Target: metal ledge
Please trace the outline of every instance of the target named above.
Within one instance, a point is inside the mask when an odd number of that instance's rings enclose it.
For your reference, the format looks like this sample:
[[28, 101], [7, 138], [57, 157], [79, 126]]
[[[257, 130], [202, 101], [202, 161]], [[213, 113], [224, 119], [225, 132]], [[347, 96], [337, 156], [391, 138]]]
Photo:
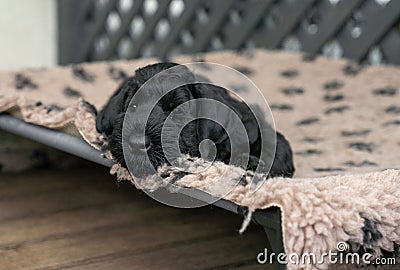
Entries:
[[[82, 158], [110, 168], [113, 164], [113, 162], [102, 157], [100, 152], [92, 147], [82, 139], [59, 131], [36, 125], [27, 123], [22, 120], [9, 115], [0, 115], [0, 129], [32, 140]], [[230, 201], [222, 200], [216, 201], [216, 198], [200, 190], [194, 189], [181, 189], [180, 193], [200, 201], [205, 202], [215, 201], [214, 205], [235, 213], [238, 213], [238, 206]]]

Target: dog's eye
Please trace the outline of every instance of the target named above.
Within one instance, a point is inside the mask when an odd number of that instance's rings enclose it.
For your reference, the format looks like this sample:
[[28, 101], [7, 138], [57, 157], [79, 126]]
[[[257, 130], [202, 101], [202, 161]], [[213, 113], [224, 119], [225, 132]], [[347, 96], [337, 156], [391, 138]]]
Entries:
[[178, 107], [176, 108], [174, 108], [170, 114], [169, 118], [173, 120], [176, 120], [181, 118], [182, 116], [183, 111], [182, 108]]

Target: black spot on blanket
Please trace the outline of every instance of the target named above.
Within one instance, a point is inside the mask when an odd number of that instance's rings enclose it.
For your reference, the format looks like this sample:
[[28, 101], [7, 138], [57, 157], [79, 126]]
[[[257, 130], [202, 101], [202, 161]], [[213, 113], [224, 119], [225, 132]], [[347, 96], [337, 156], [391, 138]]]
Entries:
[[69, 87], [67, 87], [63, 90], [63, 94], [68, 97], [78, 98], [82, 96], [81, 95], [80, 92]]
[[374, 162], [371, 162], [367, 160], [365, 160], [363, 161], [358, 163], [351, 161], [344, 162], [343, 165], [351, 167], [365, 167], [375, 166], [379, 165]]
[[204, 54], [199, 53], [197, 54], [193, 54], [191, 58], [192, 60], [192, 62], [204, 62], [208, 61], [204, 58]]
[[351, 64], [347, 64], [343, 69], [343, 73], [346, 75], [350, 76], [354, 76], [358, 74], [361, 70], [363, 67], [361, 65], [350, 63]]
[[254, 58], [255, 54], [255, 49], [250, 47], [242, 47], [237, 50], [237, 54], [243, 56], [244, 56], [249, 59], [250, 59]]
[[325, 90], [336, 90], [342, 88], [344, 84], [343, 82], [337, 80], [333, 80], [333, 81], [326, 82], [323, 87], [324, 87]]
[[234, 69], [243, 74], [247, 76], [250, 75], [251, 75], [255, 72], [253, 70], [247, 67], [239, 66], [235, 66], [237, 67], [233, 67]]
[[391, 114], [400, 115], [400, 106], [397, 106], [394, 105], [387, 107], [385, 110], [386, 113]]
[[38, 107], [42, 106], [44, 104], [40, 101], [39, 101], [35, 103], [35, 106]]
[[97, 115], [97, 111], [96, 107], [91, 104], [88, 102], [85, 101], [82, 103], [86, 110], [90, 113], [94, 115]]
[[364, 226], [362, 227], [363, 235], [363, 244], [369, 246], [374, 244], [380, 239], [384, 236], [382, 234], [379, 230], [377, 224], [379, 223], [378, 222], [374, 220], [366, 218], [361, 215], [364, 220]]
[[280, 75], [286, 78], [292, 78], [297, 77], [299, 73], [298, 72], [297, 70], [286, 70], [284, 71], [283, 71], [279, 74], [282, 74]]
[[247, 86], [245, 85], [230, 85], [229, 88], [233, 90], [237, 93], [243, 92], [244, 93], [249, 92], [249, 90]]
[[207, 71], [211, 70], [211, 67], [207, 64], [205, 59], [203, 58], [201, 58], [194, 61], [199, 63], [196, 63], [196, 67], [197, 66], [202, 69]]
[[319, 118], [315, 117], [310, 117], [312, 118], [308, 118], [300, 121], [296, 123], [297, 126], [306, 125], [310, 125], [315, 123], [319, 121]]
[[59, 112], [63, 110], [63, 108], [55, 104], [51, 104], [51, 105], [45, 107], [45, 109], [47, 109], [46, 113], [49, 114], [49, 113], [54, 111]]
[[28, 77], [20, 73], [17, 73], [15, 76], [15, 88], [19, 90], [21, 90], [27, 88], [33, 90], [33, 89], [37, 89], [38, 86]]
[[287, 87], [289, 88], [285, 88], [281, 90], [282, 93], [288, 96], [299, 95], [303, 94], [304, 93], [304, 89], [297, 87]]
[[331, 108], [325, 110], [324, 113], [328, 115], [334, 113], [344, 113], [342, 112], [346, 111], [350, 109], [350, 107], [345, 105], [344, 106], [340, 106]]
[[316, 57], [316, 55], [314, 54], [307, 53], [303, 54], [303, 56], [302, 60], [305, 62], [310, 62], [315, 61]]
[[239, 178], [238, 184], [242, 186], [247, 186], [247, 181], [244, 179], [246, 178], [244, 174], [240, 179]]
[[160, 175], [161, 178], [165, 178], [170, 177], [171, 173], [171, 172], [167, 170], [167, 171], [162, 172]]
[[344, 169], [342, 168], [332, 168], [326, 167], [328, 168], [314, 168], [314, 171], [319, 172], [335, 172], [344, 171]]
[[394, 121], [390, 121], [383, 123], [384, 128], [385, 127], [390, 126], [395, 126], [400, 125], [400, 120], [392, 120]]
[[397, 94], [398, 90], [396, 88], [392, 87], [384, 87], [386, 88], [382, 88], [373, 90], [373, 94], [375, 95], [384, 96], [393, 96]]
[[321, 155], [323, 152], [319, 150], [315, 149], [307, 149], [309, 150], [301, 151], [296, 152], [296, 155], [302, 156], [306, 157], [305, 156], [317, 155]]
[[170, 180], [169, 183], [172, 184], [176, 183], [179, 180], [190, 173], [182, 171], [181, 171], [177, 172], [175, 172], [173, 176]]
[[293, 106], [288, 104], [271, 104], [270, 106], [271, 110], [287, 111], [291, 111], [293, 110]]
[[373, 151], [376, 147], [377, 146], [373, 143], [356, 142], [348, 144], [348, 147], [359, 151], [368, 152], [373, 152]]
[[4, 165], [0, 163], [0, 171], [1, 173], [4, 167]]
[[89, 74], [86, 70], [79, 66], [74, 66], [72, 69], [73, 76], [76, 78], [86, 82], [94, 82], [95, 78], [95, 76], [91, 74]]
[[110, 66], [108, 70], [110, 77], [115, 81], [120, 81], [126, 79], [128, 77], [126, 73], [121, 69], [116, 68], [112, 66]]
[[342, 131], [341, 134], [343, 137], [362, 136], [369, 134], [372, 131], [368, 129], [363, 129], [365, 130], [351, 131]]
[[339, 94], [335, 95], [325, 95], [324, 97], [324, 101], [329, 102], [335, 102], [340, 101], [344, 99], [344, 96], [342, 94]]
[[312, 143], [316, 143], [321, 142], [325, 139], [322, 138], [310, 137], [305, 137], [303, 140], [303, 142]]

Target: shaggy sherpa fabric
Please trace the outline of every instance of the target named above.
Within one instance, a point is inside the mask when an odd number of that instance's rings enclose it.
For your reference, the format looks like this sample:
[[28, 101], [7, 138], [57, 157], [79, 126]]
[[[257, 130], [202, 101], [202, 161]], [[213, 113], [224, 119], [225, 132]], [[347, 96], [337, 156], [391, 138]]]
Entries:
[[[374, 257], [399, 255], [400, 235], [400, 174], [399, 170], [400, 146], [400, 69], [388, 66], [362, 66], [342, 60], [330, 60], [320, 57], [313, 59], [299, 54], [259, 50], [247, 53], [218, 52], [202, 55], [178, 57], [174, 60], [180, 63], [199, 61], [215, 62], [235, 68], [249, 77], [260, 89], [271, 107], [277, 130], [281, 131], [290, 142], [294, 150], [296, 170], [294, 179], [269, 179], [254, 193], [248, 192], [252, 187], [249, 181], [254, 174], [217, 162], [212, 164], [196, 159], [181, 165], [193, 173], [178, 177], [175, 168], [162, 167], [159, 172], [166, 176], [162, 185], [171, 181], [182, 187], [195, 187], [216, 196], [228, 193], [225, 198], [252, 211], [277, 205], [282, 211], [282, 223], [284, 248], [287, 254], [303, 254], [313, 252], [317, 255], [330, 251], [336, 251], [338, 242], [347, 242], [351, 248], [350, 252], [369, 253]], [[135, 69], [158, 60], [152, 59], [109, 62], [61, 67], [44, 70], [27, 70], [0, 74], [0, 111], [11, 113], [29, 122], [61, 130], [82, 138], [98, 149], [102, 143], [100, 135], [95, 131], [96, 109], [100, 110], [121, 81], [128, 76], [133, 75]], [[328, 263], [315, 265], [288, 265], [287, 269], [327, 269]], [[116, 164], [111, 171], [121, 179], [131, 179], [129, 173]], [[150, 178], [142, 180], [141, 184], [151, 189], [157, 188], [161, 184]], [[352, 269], [357, 266], [334, 265], [336, 267]], [[238, 179], [245, 180], [245, 184], [235, 185]], [[196, 167], [208, 167], [199, 174]], [[381, 269], [397, 269], [396, 266], [385, 266]], [[0, 163], [7, 163], [5, 159], [0, 155]]]

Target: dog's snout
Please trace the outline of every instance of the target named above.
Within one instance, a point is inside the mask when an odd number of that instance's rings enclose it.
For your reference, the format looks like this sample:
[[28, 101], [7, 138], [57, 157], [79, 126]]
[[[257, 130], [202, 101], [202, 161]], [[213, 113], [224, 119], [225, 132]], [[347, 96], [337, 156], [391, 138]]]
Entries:
[[133, 152], [139, 152], [137, 151], [144, 152], [145, 152], [149, 150], [151, 146], [151, 141], [149, 137], [149, 136], [140, 136], [130, 136], [128, 140], [129, 149]]

